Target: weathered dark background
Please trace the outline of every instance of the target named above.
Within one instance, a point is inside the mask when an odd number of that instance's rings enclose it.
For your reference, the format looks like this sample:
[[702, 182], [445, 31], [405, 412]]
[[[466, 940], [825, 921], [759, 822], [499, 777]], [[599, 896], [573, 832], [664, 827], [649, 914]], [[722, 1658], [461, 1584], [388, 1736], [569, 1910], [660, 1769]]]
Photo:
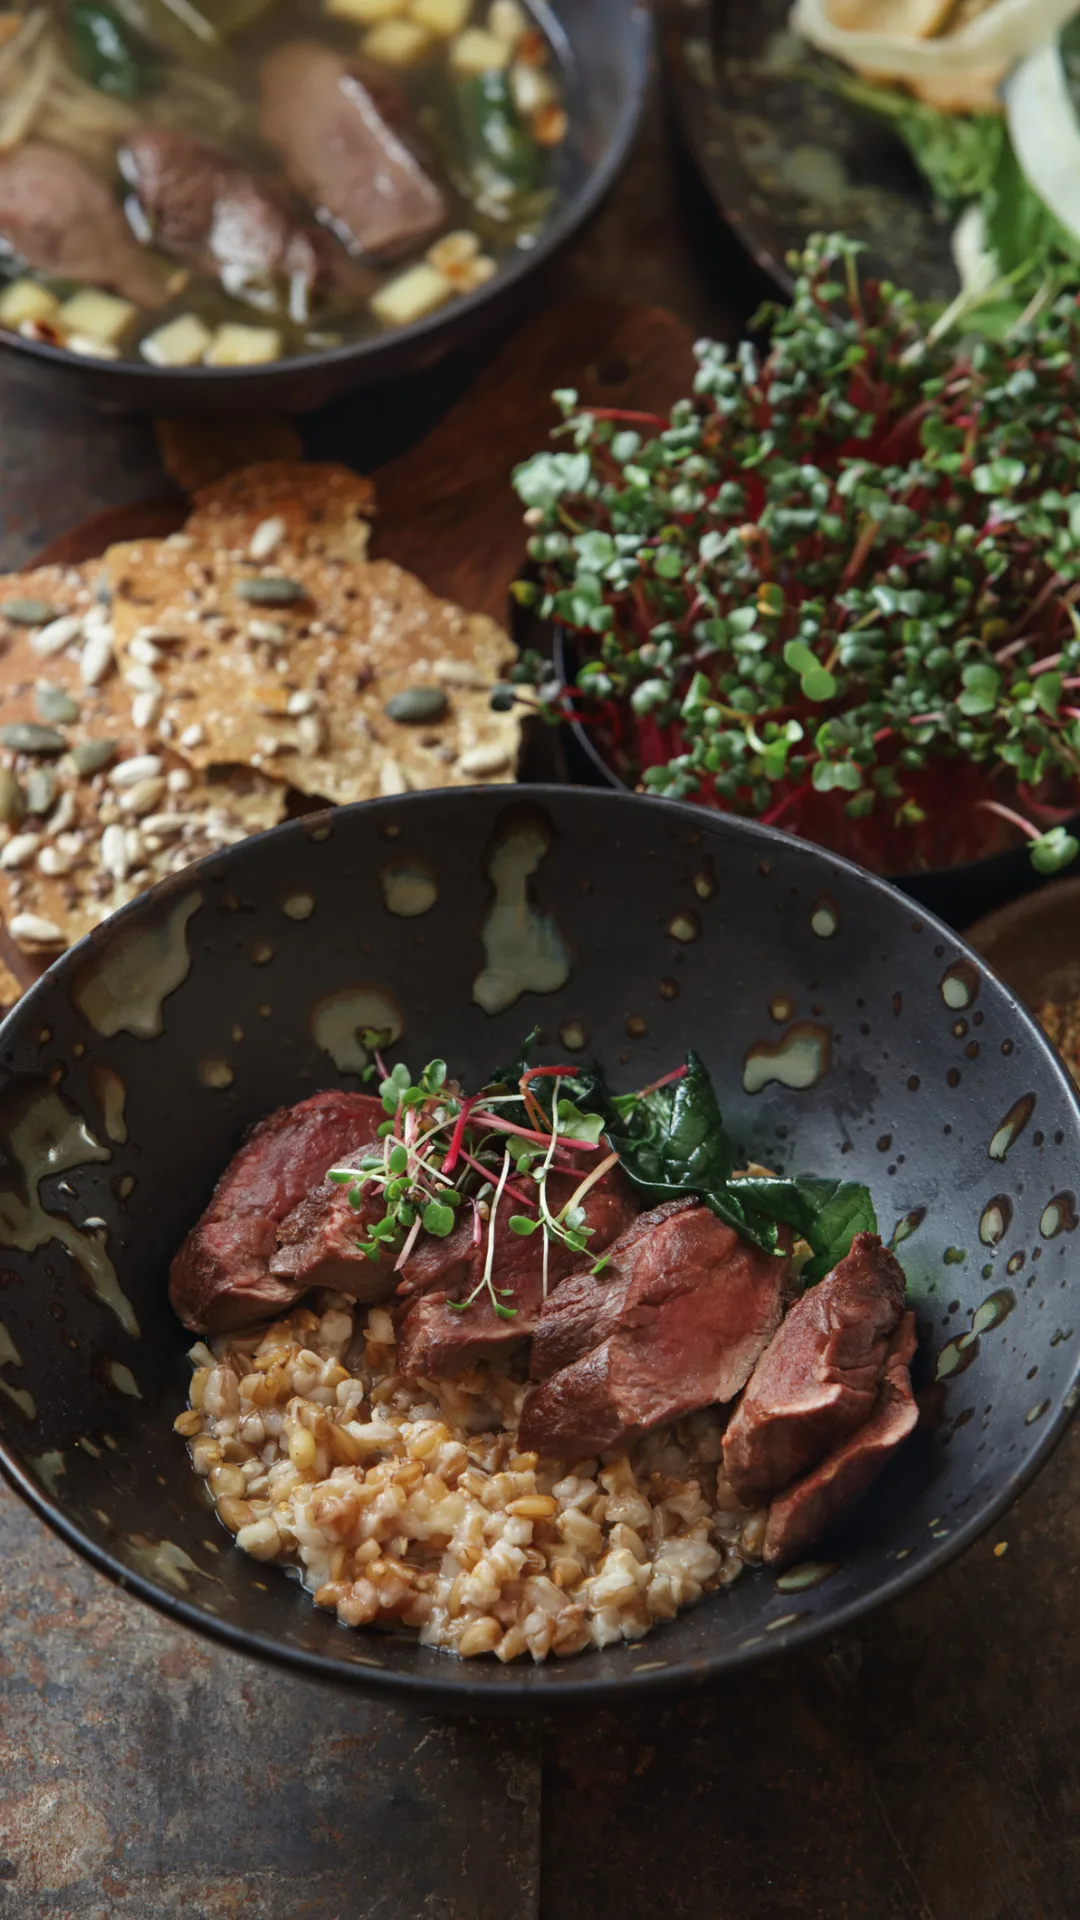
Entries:
[[[73, 1920], [239, 1920], [647, 1920], [1075, 1920], [1080, 1913], [1080, 1782], [1074, 1689], [1080, 1674], [1074, 1583], [1080, 1571], [1080, 1439], [1074, 1429], [1036, 1485], [995, 1533], [934, 1582], [827, 1648], [760, 1669], [711, 1694], [622, 1713], [576, 1713], [545, 1724], [425, 1719], [264, 1670], [169, 1625], [85, 1567], [5, 1491], [0, 1500], [0, 1916]], [[549, 301], [602, 292], [669, 306], [695, 329], [733, 335], [760, 292], [677, 164], [657, 109], [612, 204], [547, 282]], [[0, 565], [11, 568], [91, 513], [166, 490], [152, 427], [43, 405], [0, 371]], [[451, 404], [489, 352], [403, 391], [388, 389], [304, 425], [307, 450], [374, 467], [401, 450]]]

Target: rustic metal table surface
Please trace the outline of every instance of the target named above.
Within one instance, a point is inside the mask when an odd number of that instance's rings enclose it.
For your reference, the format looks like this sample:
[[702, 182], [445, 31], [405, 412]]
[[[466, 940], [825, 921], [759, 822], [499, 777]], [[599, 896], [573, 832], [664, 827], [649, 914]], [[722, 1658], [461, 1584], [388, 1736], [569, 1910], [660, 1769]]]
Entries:
[[[70, 1915], [71, 1920], [234, 1920], [560, 1920], [787, 1920], [1074, 1920], [1080, 1909], [1080, 1775], [1072, 1688], [1080, 1679], [1074, 1582], [1080, 1560], [1080, 1435], [1075, 1431], [999, 1530], [936, 1580], [831, 1645], [757, 1670], [712, 1693], [619, 1713], [571, 1713], [547, 1723], [438, 1721], [304, 1683], [218, 1650], [161, 1619], [84, 1566], [5, 1491], [0, 1503], [0, 1916]], [[610, 291], [672, 307], [695, 328], [732, 335], [759, 293], [677, 162], [655, 106], [630, 169], [608, 208], [548, 283], [547, 297]], [[105, 506], [160, 494], [165, 486], [151, 426], [47, 406], [0, 370], [0, 566], [14, 567], [53, 537]], [[422, 432], [465, 386], [486, 350], [411, 389], [368, 396], [304, 425], [307, 450], [375, 466]]]

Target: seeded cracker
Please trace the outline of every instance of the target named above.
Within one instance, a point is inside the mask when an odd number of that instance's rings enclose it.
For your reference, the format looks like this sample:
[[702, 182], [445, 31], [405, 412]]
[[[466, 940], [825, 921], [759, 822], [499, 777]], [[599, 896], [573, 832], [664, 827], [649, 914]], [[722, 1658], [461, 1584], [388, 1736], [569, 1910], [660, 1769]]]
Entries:
[[198, 550], [217, 547], [244, 559], [254, 556], [279, 562], [285, 554], [325, 554], [356, 561], [365, 560], [376, 496], [371, 482], [339, 464], [273, 460], [242, 468], [197, 491], [184, 533]]
[[[488, 691], [517, 654], [507, 635], [488, 617], [468, 614], [430, 593], [418, 579], [386, 560], [358, 566], [332, 557], [280, 553], [271, 563], [240, 562], [216, 546], [190, 545], [189, 541], [139, 542], [111, 548], [106, 558], [117, 647], [127, 668], [140, 631], [159, 630], [170, 634], [163, 718], [180, 752], [195, 766], [225, 761], [258, 768], [310, 795], [342, 803], [408, 790], [514, 779], [520, 740], [518, 715], [492, 713]], [[414, 724], [390, 716], [387, 704], [419, 688], [444, 695], [445, 714]]]
[[0, 912], [9, 942], [28, 955], [49, 957], [155, 881], [208, 852], [277, 822], [285, 811], [283, 790], [246, 768], [192, 771], [160, 734], [160, 697], [154, 687], [166, 650], [143, 645], [138, 687], [127, 683], [113, 663], [111, 615], [98, 596], [104, 574], [100, 561], [81, 568], [50, 567], [0, 579]]
[[0, 957], [0, 1016], [6, 1013], [20, 997], [23, 990], [19, 983]]

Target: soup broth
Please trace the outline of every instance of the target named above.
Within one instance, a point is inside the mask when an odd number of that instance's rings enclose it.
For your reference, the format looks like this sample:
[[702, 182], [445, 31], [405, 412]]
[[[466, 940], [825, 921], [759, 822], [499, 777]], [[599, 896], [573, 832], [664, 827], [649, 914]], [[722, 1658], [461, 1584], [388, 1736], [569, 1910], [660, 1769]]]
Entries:
[[415, 322], [492, 279], [515, 251], [533, 246], [558, 197], [558, 151], [565, 141], [564, 70], [553, 22], [515, 0], [107, 0], [66, 0], [66, 5], [0, 13], [0, 328], [97, 358], [136, 357], [161, 366], [243, 366], [323, 350]]

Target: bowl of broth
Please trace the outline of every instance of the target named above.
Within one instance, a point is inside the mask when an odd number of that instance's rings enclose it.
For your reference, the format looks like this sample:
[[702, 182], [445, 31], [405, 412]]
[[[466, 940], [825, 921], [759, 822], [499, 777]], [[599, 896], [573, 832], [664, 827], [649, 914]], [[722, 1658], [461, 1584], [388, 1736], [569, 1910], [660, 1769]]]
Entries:
[[648, 8], [622, 0], [64, 0], [25, 3], [0, 15], [0, 341], [29, 377], [78, 381], [87, 399], [125, 408], [312, 407], [353, 386], [426, 367], [506, 312], [528, 278], [593, 213], [625, 158], [640, 115], [651, 50]]

